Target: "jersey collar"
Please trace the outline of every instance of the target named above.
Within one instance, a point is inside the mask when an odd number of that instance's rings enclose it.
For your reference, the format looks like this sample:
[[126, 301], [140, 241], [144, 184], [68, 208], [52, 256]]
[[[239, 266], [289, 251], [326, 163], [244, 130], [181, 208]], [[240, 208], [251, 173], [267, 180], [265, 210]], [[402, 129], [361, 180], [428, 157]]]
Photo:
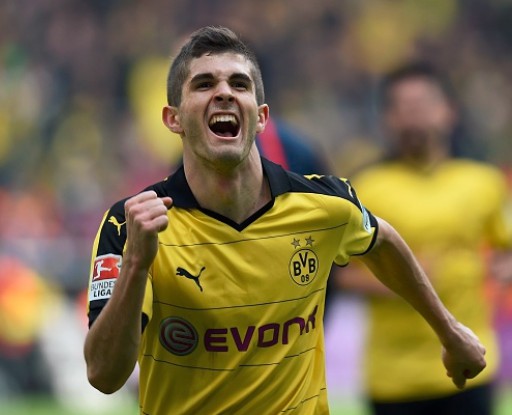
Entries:
[[[182, 208], [200, 208], [200, 207], [192, 192], [186, 179], [183, 164], [173, 175], [169, 176], [164, 185], [167, 193], [173, 200], [173, 205]], [[291, 185], [288, 173], [281, 166], [270, 161], [262, 157], [261, 159], [264, 174], [268, 180], [273, 200], [278, 196], [291, 190]]]

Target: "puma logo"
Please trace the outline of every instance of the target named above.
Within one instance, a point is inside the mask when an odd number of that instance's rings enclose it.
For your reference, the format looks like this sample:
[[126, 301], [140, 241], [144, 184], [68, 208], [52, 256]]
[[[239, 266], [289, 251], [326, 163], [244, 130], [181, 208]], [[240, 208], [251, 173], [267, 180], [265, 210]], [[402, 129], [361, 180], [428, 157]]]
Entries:
[[110, 216], [110, 217], [108, 220], [109, 223], [111, 223], [117, 228], [118, 236], [120, 236], [121, 232], [121, 228], [125, 223], [126, 225], [126, 221], [119, 223], [117, 219], [113, 216]]
[[201, 274], [205, 269], [204, 265], [199, 272], [200, 273], [196, 276], [192, 274], [188, 271], [182, 267], [178, 267], [176, 271], [176, 275], [180, 276], [184, 276], [184, 277], [192, 280], [196, 283], [202, 293], [203, 289], [200, 283], [199, 279], [201, 275]]

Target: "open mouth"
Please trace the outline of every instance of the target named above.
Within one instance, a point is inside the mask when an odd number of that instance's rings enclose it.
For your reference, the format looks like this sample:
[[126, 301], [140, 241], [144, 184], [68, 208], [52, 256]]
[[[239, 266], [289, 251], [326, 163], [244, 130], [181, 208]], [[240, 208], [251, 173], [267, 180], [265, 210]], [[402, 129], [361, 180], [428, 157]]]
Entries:
[[220, 115], [213, 115], [209, 122], [209, 127], [212, 132], [216, 135], [222, 137], [234, 137], [238, 136], [240, 127], [237, 118], [233, 115], [229, 114], [224, 114]]

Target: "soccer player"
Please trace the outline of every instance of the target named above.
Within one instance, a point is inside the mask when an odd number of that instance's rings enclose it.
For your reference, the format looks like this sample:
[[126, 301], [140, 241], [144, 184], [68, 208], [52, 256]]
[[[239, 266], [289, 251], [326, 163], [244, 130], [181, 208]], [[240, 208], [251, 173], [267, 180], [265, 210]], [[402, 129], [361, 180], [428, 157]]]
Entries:
[[260, 71], [253, 54], [232, 31], [226, 28], [206, 27], [195, 32], [172, 63], [168, 80], [168, 105], [162, 109], [163, 124], [183, 139], [183, 166], [167, 179], [113, 205], [105, 215], [94, 244], [89, 291], [89, 329], [84, 348], [89, 383], [101, 391], [112, 394], [122, 386], [138, 361], [140, 368], [140, 413], [155, 415], [178, 414], [329, 414], [324, 373], [323, 320], [325, 288], [332, 262], [345, 266], [352, 255], [360, 255], [384, 283], [408, 300], [428, 322], [444, 348], [444, 364], [455, 385], [462, 388], [468, 378], [474, 377], [485, 367], [484, 348], [473, 333], [457, 321], [442, 304], [407, 245], [390, 225], [367, 212], [348, 181], [328, 176], [301, 176], [261, 158], [254, 143], [255, 135], [263, 130], [269, 116]]
[[397, 69], [384, 78], [382, 85], [383, 123], [392, 147], [392, 157], [362, 171], [351, 179], [365, 205], [375, 214], [392, 223], [407, 242], [426, 271], [440, 297], [457, 319], [469, 325], [486, 346], [488, 366], [481, 376], [469, 382], [464, 392], [459, 390], [444, 377], [439, 357], [438, 340], [424, 321], [401, 299], [394, 295], [375, 279], [350, 266], [339, 275], [343, 287], [368, 293], [369, 324], [364, 366], [367, 392], [375, 415], [464, 415], [490, 415], [492, 411], [492, 385], [498, 362], [497, 350], [490, 307], [485, 298], [486, 259], [491, 249], [506, 250], [511, 242], [505, 220], [506, 182], [500, 171], [492, 165], [452, 156], [451, 139], [457, 120], [457, 111], [450, 86], [436, 69], [426, 63], [412, 63]]

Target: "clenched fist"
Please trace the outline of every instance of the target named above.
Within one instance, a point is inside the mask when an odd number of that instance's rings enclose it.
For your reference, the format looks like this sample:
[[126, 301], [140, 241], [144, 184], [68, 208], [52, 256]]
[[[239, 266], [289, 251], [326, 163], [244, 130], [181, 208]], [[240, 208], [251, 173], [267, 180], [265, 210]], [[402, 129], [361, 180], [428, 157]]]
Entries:
[[172, 199], [168, 197], [159, 198], [154, 191], [145, 191], [127, 200], [125, 204], [125, 209], [127, 232], [127, 244], [125, 257], [128, 257], [132, 264], [142, 269], [149, 269], [158, 251], [158, 233], [166, 229], [168, 225], [168, 210], [172, 205]]
[[447, 371], [447, 375], [451, 378], [456, 387], [460, 389], [464, 388], [467, 379], [471, 379], [478, 375], [486, 366], [485, 356], [486, 350], [472, 330], [457, 322], [455, 337], [449, 344], [444, 346], [442, 359]]

